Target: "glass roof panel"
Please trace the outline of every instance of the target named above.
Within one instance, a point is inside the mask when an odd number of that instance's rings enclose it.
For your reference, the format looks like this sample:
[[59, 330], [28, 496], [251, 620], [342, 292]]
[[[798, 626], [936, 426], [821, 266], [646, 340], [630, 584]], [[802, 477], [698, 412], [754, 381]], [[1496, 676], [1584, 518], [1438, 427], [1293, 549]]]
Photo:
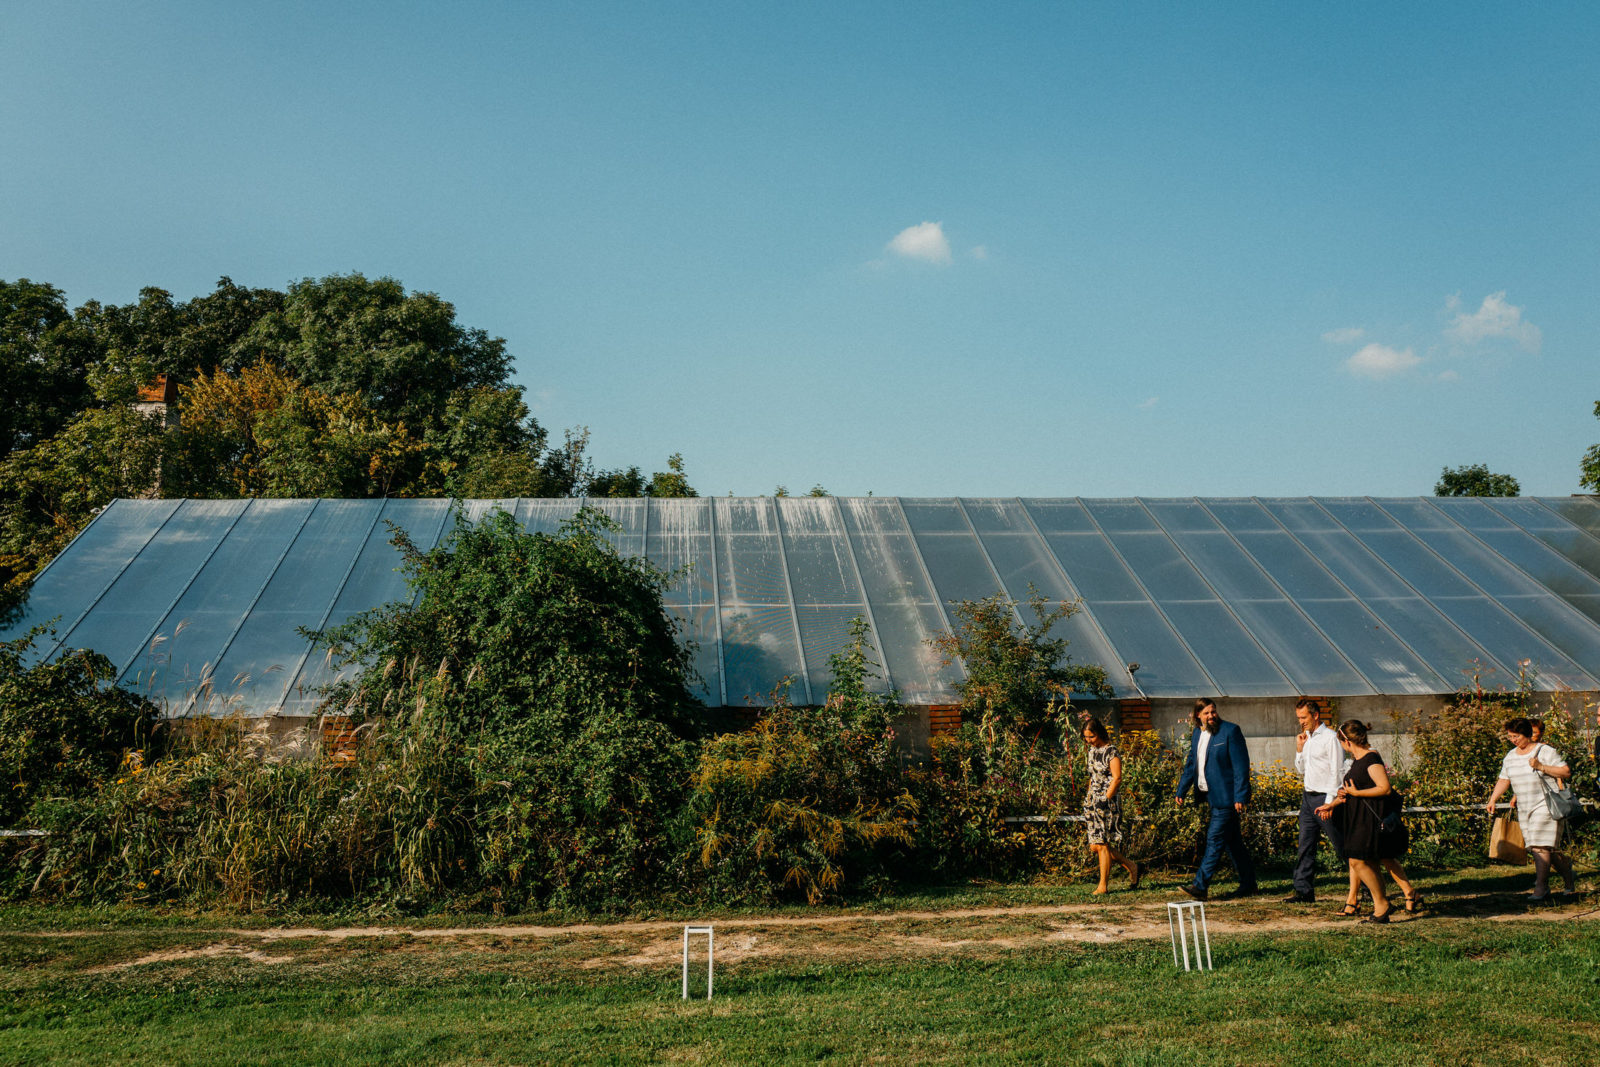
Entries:
[[1033, 534], [1034, 527], [1021, 502], [1013, 498], [963, 498], [961, 503], [973, 527], [980, 535], [997, 534]]
[[854, 606], [857, 614], [866, 616], [864, 596], [833, 498], [790, 498], [778, 500], [786, 556], [793, 593], [797, 604]]
[[[95, 649], [109, 658], [125, 682], [131, 667], [153, 657], [150, 642], [160, 639], [156, 647], [164, 656], [172, 632], [159, 630], [163, 617], [211, 556], [235, 520], [245, 512], [246, 501], [239, 500], [186, 501], [120, 574], [83, 621], [63, 638], [62, 647]], [[43, 600], [38, 589], [32, 598]]]
[[770, 693], [779, 680], [787, 677], [795, 679], [789, 698], [796, 704], [805, 704], [807, 699], [794, 619], [789, 605], [752, 605], [724, 606], [721, 612], [727, 699], [730, 706], [765, 706], [771, 704]]
[[1030, 586], [1047, 599], [1071, 601], [1077, 597], [1064, 579], [1062, 570], [1042, 540], [1031, 532], [1018, 534], [1000, 533], [982, 535], [981, 540], [990, 560], [1000, 575], [1002, 583], [1010, 595], [1021, 603], [1027, 601]]
[[1083, 503], [1104, 532], [1111, 535], [1157, 531], [1158, 526], [1137, 500], [1084, 500]]
[[1279, 524], [1254, 500], [1246, 498], [1220, 498], [1204, 500], [1206, 507], [1223, 526], [1236, 534], [1244, 532], [1280, 532]]
[[58, 631], [55, 637], [45, 634], [34, 644], [32, 660], [47, 660], [61, 638], [69, 635], [101, 596], [158, 533], [181, 504], [176, 500], [115, 500], [36, 577], [14, 623], [0, 628], [7, 641], [19, 637], [37, 624], [49, 624]]
[[1302, 693], [1322, 695], [1368, 695], [1376, 692], [1295, 605], [1281, 599], [1231, 601], [1229, 606]]
[[1225, 695], [1240, 696], [1283, 694], [1295, 689], [1222, 604], [1212, 601], [1166, 601], [1160, 606]]
[[1445, 693], [1455, 689], [1457, 681], [1448, 682], [1407, 646], [1358, 600], [1344, 599], [1308, 599], [1298, 601], [1298, 605], [1349, 659], [1353, 661], [1380, 692], [1391, 694]]
[[1194, 500], [1144, 500], [1144, 505], [1154, 517], [1159, 525], [1170, 533], [1216, 531], [1217, 524], [1201, 504]]
[[383, 508], [383, 499], [367, 500], [319, 500], [289, 550], [223, 652], [214, 673], [224, 680], [252, 707], [278, 707], [295, 676], [308, 645], [296, 631], [301, 627], [316, 629], [327, 616]]
[[1440, 598], [1435, 602], [1439, 609], [1477, 641], [1479, 645], [1492, 651], [1509, 678], [1513, 665], [1525, 659], [1531, 660], [1545, 679], [1557, 681], [1570, 688], [1591, 689], [1596, 685], [1580, 684], [1589, 677], [1561, 651], [1529, 627], [1534, 624], [1554, 626], [1537, 601], [1560, 603], [1553, 598], [1530, 598], [1518, 604], [1527, 615], [1530, 626], [1522, 625], [1506, 605], [1499, 604], [1487, 597]]
[[679, 624], [681, 638], [690, 642], [693, 676], [689, 687], [692, 694], [707, 706], [721, 706], [723, 702], [721, 694], [719, 646], [715, 638], [717, 609], [712, 605], [679, 605], [666, 605], [666, 613]]
[[1029, 498], [1022, 503], [1042, 534], [1099, 533], [1098, 528], [1078, 501], [1071, 500]]
[[1098, 603], [1104, 601], [1144, 601], [1149, 599], [1104, 538], [1097, 533], [1047, 535], [1046, 540], [1071, 582], [1085, 599]]
[[1137, 650], [1139, 668], [1134, 676], [1140, 690], [1150, 696], [1190, 696], [1214, 689], [1203, 670], [1152, 604], [1143, 602], [1107, 602], [1094, 605], [1095, 617], [1118, 650]]
[[706, 501], [695, 499], [651, 500], [648, 511], [647, 558], [669, 575], [670, 583], [663, 599], [669, 604], [715, 604], [714, 569], [712, 528], [713, 512]]
[[1349, 594], [1330, 572], [1288, 534], [1279, 529], [1271, 531], [1235, 531], [1236, 538], [1262, 569], [1293, 599], [1334, 599], [1347, 598]]
[[1163, 532], [1145, 533], [1117, 533], [1109, 535], [1117, 550], [1156, 601], [1215, 599], [1215, 594], [1208, 588], [1194, 569]]
[[[182, 713], [192, 696], [203, 711], [228, 711], [240, 695], [233, 679], [214, 673], [218, 659], [311, 514], [314, 501], [254, 499], [159, 626], [159, 634], [169, 637], [142, 684], [159, 704], [164, 698], [170, 713]], [[212, 685], [202, 692], [199, 687], [210, 678]]]
[[1002, 591], [975, 537], [970, 532], [965, 534], [916, 534], [916, 542], [924, 563], [940, 598], [945, 602], [971, 600], [991, 596]]
[[1212, 590], [1224, 600], [1241, 599], [1283, 599], [1283, 595], [1248, 555], [1225, 533], [1177, 532], [1171, 535], [1180, 549], [1201, 574]]
[[971, 535], [971, 529], [954, 499], [902, 499], [901, 503], [908, 523], [913, 531], [919, 535], [945, 533]]
[[[413, 595], [400, 568], [403, 556], [391, 542], [390, 522], [408, 535], [420, 550], [429, 550], [437, 544], [449, 521], [449, 501], [438, 499], [392, 499], [384, 501], [381, 516], [359, 548], [360, 554], [322, 626], [326, 628], [343, 624], [356, 614], [394, 602], [413, 600]], [[351, 664], [336, 672], [324, 650], [306, 648], [303, 666], [289, 681], [283, 705], [286, 714], [311, 714], [320, 702], [324, 688], [355, 673]]]
[[1600, 580], [1600, 538], [1579, 528], [1552, 511], [1531, 500], [1506, 500], [1497, 502], [1492, 506], [1497, 513], [1512, 520], [1532, 537], [1573, 564], [1591, 577]]
[[575, 514], [579, 506], [579, 501], [565, 498], [523, 498], [517, 503], [516, 516], [528, 533], [543, 533], [553, 535], [559, 532], [561, 525]]

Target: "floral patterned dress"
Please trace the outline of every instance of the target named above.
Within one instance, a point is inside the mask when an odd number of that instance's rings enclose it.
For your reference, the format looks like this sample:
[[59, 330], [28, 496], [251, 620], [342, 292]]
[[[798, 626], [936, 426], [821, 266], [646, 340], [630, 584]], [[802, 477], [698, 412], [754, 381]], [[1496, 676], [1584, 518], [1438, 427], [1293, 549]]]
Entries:
[[1123, 840], [1123, 821], [1120, 795], [1106, 800], [1106, 794], [1111, 784], [1111, 761], [1120, 755], [1116, 745], [1109, 743], [1102, 746], [1088, 748], [1088, 763], [1090, 779], [1083, 810], [1085, 816], [1089, 843], [1115, 845]]

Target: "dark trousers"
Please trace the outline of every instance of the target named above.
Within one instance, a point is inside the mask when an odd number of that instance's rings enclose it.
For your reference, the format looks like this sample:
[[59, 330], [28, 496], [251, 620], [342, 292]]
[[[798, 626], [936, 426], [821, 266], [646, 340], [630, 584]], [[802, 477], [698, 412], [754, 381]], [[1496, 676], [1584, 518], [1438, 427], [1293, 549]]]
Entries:
[[1326, 800], [1326, 794], [1305, 792], [1303, 796], [1299, 819], [1299, 828], [1297, 860], [1293, 878], [1294, 889], [1299, 893], [1313, 894], [1317, 853], [1320, 836], [1325, 835], [1333, 847], [1336, 855], [1343, 857], [1342, 835], [1337, 825], [1330, 819], [1318, 818], [1316, 811]]
[[1207, 793], [1196, 791], [1196, 797], [1199, 803], [1207, 805], [1210, 816], [1206, 834], [1205, 849], [1195, 879], [1196, 888], [1206, 890], [1221, 864], [1223, 851], [1227, 852], [1238, 876], [1241, 889], [1253, 891], [1256, 887], [1255, 870], [1241, 833], [1239, 815], [1232, 806], [1222, 807], [1209, 807]]

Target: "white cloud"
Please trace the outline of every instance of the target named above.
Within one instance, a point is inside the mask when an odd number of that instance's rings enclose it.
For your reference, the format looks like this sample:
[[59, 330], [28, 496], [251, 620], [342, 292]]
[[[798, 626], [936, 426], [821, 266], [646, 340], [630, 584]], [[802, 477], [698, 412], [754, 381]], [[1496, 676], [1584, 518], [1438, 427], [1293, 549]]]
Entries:
[[1352, 344], [1362, 339], [1365, 335], [1365, 330], [1360, 327], [1345, 327], [1322, 333], [1321, 338], [1324, 342], [1332, 344]]
[[1147, 410], [1153, 408], [1159, 403], [1159, 396], [1151, 396], [1138, 403], [1137, 408]]
[[[1527, 352], [1538, 352], [1542, 344], [1542, 334], [1539, 328], [1522, 319], [1523, 308], [1506, 303], [1506, 290], [1487, 295], [1478, 310], [1470, 314], [1458, 311], [1450, 325], [1444, 331], [1445, 335], [1465, 345], [1475, 345], [1487, 340], [1504, 338], [1513, 341]], [[1456, 310], [1459, 306], [1459, 297], [1452, 297], [1447, 303], [1447, 309]]]
[[1372, 342], [1360, 349], [1346, 361], [1345, 366], [1352, 374], [1375, 379], [1385, 379], [1405, 371], [1422, 362], [1410, 346], [1402, 350]]
[[1437, 380], [1443, 382], [1453, 382], [1459, 380], [1459, 375], [1457, 371], [1453, 369], [1449, 369], [1440, 373]]
[[976, 245], [971, 250], [972, 257], [978, 260], [983, 261], [988, 259], [989, 253], [985, 245]]
[[948, 265], [952, 258], [950, 244], [942, 228], [942, 222], [925, 222], [906, 228], [896, 235], [887, 246], [888, 251], [903, 258], [921, 260], [940, 265]]

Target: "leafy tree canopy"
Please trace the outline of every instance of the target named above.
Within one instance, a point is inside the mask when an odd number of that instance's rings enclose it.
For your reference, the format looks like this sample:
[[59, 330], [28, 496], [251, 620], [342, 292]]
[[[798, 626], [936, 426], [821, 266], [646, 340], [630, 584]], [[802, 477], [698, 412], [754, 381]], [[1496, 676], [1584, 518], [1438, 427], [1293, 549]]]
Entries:
[[1436, 496], [1514, 497], [1520, 495], [1520, 483], [1511, 475], [1492, 473], [1484, 463], [1443, 468], [1441, 476], [1433, 489]]
[[[1596, 444], [1587, 450], [1581, 461], [1581, 467], [1580, 486], [1594, 493], [1600, 493], [1600, 444]], [[1600, 401], [1596, 401], [1594, 412], [1596, 417], [1600, 419]]]
[[1017, 603], [1004, 594], [954, 604], [957, 629], [932, 640], [946, 665], [959, 660], [965, 665], [966, 679], [958, 684], [964, 720], [1001, 729], [1039, 724], [1055, 695], [1076, 693], [1109, 697], [1112, 691], [1103, 668], [1069, 661], [1066, 639], [1050, 636], [1055, 624], [1077, 612], [1079, 605], [1063, 603], [1051, 610], [1041, 595], [1033, 593], [1027, 601], [1035, 622], [1021, 622]]
[[0, 457], [53, 436], [92, 399], [87, 373], [96, 356], [92, 341], [70, 316], [60, 289], [23, 279], [14, 283], [0, 280], [0, 382]]

